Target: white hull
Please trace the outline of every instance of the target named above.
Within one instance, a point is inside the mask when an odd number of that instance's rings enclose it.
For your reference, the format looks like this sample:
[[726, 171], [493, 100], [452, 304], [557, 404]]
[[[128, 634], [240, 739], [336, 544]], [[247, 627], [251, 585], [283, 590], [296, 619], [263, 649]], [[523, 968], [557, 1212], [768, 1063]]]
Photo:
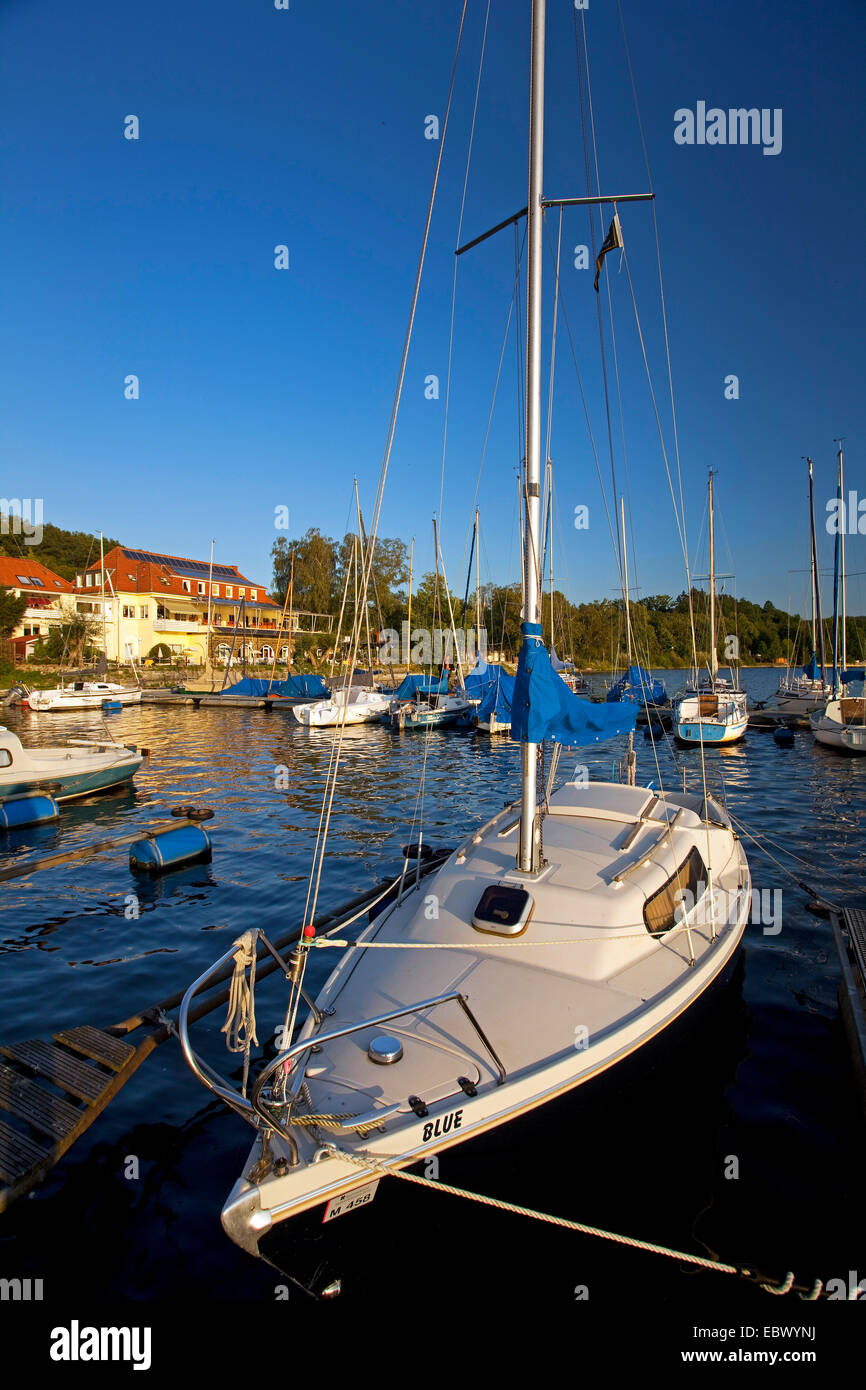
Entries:
[[862, 697], [858, 699], [841, 699], [828, 702], [822, 711], [810, 715], [810, 724], [814, 739], [823, 745], [854, 754], [866, 754], [866, 701]]
[[[401, 1167], [489, 1130], [585, 1082], [632, 1054], [687, 1011], [733, 959], [747, 922], [751, 888], [745, 854], [716, 806], [709, 826], [695, 813], [703, 799], [606, 784], [566, 788], [553, 795], [544, 825], [544, 849], [550, 863], [536, 877], [518, 876], [513, 868], [518, 834], [513, 807], [502, 812], [428, 879], [384, 911], [362, 934], [360, 941], [459, 944], [465, 949], [347, 951], [316, 1001], [336, 1013], [319, 1026], [310, 1018], [301, 1030], [298, 1069], [289, 1073], [291, 1085], [305, 1088], [296, 1113], [361, 1116], [382, 1126], [368, 1133], [291, 1127], [299, 1161], [292, 1167], [292, 1143], [275, 1133], [254, 1182], [249, 1175], [262, 1156], [261, 1138], [223, 1210], [223, 1226], [236, 1242], [254, 1254], [261, 1235], [273, 1225], [369, 1181], [371, 1173], [346, 1156], [367, 1154], [387, 1167]], [[701, 898], [689, 919], [653, 935], [644, 916], [645, 905], [690, 857], [704, 868], [709, 841], [714, 892]], [[480, 895], [492, 884], [526, 887], [535, 905], [520, 940], [472, 926]], [[399, 1038], [405, 1054], [392, 1066], [372, 1065], [366, 1051], [371, 1038], [384, 1031]], [[323, 1042], [319, 1054], [302, 1051], [338, 1024], [349, 1033]], [[438, 920], [429, 921], [425, 909], [432, 892], [441, 904]], [[411, 1109], [406, 1096], [422, 1098], [427, 1113]], [[465, 1014], [455, 993], [464, 997], [472, 1016]], [[398, 1022], [381, 1022], [402, 1009]]]
[[739, 741], [745, 734], [748, 726], [747, 699], [745, 692], [719, 689], [715, 692], [688, 693], [675, 703], [673, 718], [677, 738], [685, 743], [723, 745]]
[[141, 690], [104, 682], [82, 682], [74, 686], [45, 690], [32, 690], [26, 699], [30, 709], [37, 712], [57, 712], [99, 709], [105, 701], [118, 702], [124, 705], [141, 703]]
[[143, 762], [143, 755], [120, 744], [74, 741], [67, 745], [51, 747], [25, 747], [15, 734], [0, 727], [0, 799], [41, 792], [60, 802], [102, 790], [130, 781]]
[[292, 714], [298, 722], [308, 727], [330, 727], [378, 722], [389, 713], [390, 697], [374, 691], [351, 691], [352, 697], [347, 706], [344, 691], [338, 691], [330, 699], [292, 706]]
[[806, 680], [781, 684], [768, 708], [772, 711], [790, 715], [805, 716], [823, 708], [832, 697], [832, 690], [822, 682]]

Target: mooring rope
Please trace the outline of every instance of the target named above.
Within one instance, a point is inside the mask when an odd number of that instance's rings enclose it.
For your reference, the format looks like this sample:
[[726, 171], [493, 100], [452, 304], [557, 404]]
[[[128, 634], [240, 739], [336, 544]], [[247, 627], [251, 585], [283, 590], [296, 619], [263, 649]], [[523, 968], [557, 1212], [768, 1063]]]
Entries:
[[725, 1263], [656, 1243], [614, 1232], [442, 1182], [382, 1164], [370, 1153], [353, 1155], [328, 1142], [325, 1146], [333, 1156], [382, 1176], [394, 1176], [408, 1182], [463, 1198], [478, 1204], [525, 1217], [543, 1223], [689, 1264], [704, 1269], [733, 1275], [758, 1284], [763, 1291], [775, 1295], [783, 1295], [795, 1291], [805, 1302], [819, 1299], [825, 1284], [817, 1278], [809, 1288], [797, 1285], [793, 1272], [789, 1271], [780, 1283], [774, 1285], [768, 1277], [750, 1266]]

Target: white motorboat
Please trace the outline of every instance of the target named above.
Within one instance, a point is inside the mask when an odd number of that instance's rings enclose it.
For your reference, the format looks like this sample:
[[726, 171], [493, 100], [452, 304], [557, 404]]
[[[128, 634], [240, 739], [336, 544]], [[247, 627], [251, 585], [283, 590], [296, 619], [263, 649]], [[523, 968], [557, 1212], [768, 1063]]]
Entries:
[[51, 747], [25, 747], [16, 735], [4, 727], [0, 727], [0, 799], [41, 791], [56, 800], [63, 801], [112, 787], [131, 780], [142, 764], [145, 756], [133, 748], [109, 742], [73, 740], [64, 745]]
[[[750, 909], [751, 881], [745, 853], [725, 810], [708, 795], [649, 790], [634, 786], [634, 750], [629, 746], [629, 784], [574, 781], [554, 790], [558, 747], [634, 735], [635, 703], [595, 704], [577, 698], [555, 673], [542, 638], [539, 571], [541, 446], [542, 133], [544, 101], [545, 0], [532, 0], [532, 37], [528, 233], [523, 635], [512, 707], [512, 735], [522, 743], [520, 796], [463, 841], [431, 875], [420, 881], [421, 835], [405, 850], [420, 867], [396, 881], [377, 914], [353, 942], [344, 937], [358, 913], [319, 936], [313, 927], [328, 827], [317, 838], [296, 947], [287, 968], [288, 994], [275, 1057], [253, 1063], [248, 972], [261, 933], [248, 932], [188, 988], [179, 1012], [178, 1031], [187, 1061], [201, 1082], [257, 1129], [253, 1150], [222, 1211], [223, 1226], [234, 1241], [253, 1254], [265, 1233], [305, 1212], [319, 1222], [358, 1207], [375, 1223], [370, 1182], [507, 1124], [617, 1066], [689, 1013], [731, 970]], [[229, 1043], [251, 1069], [249, 1087], [225, 1080], [192, 1046], [189, 1029], [194, 997], [234, 959]], [[308, 961], [319, 950], [340, 953], [305, 1021], [296, 1026]], [[539, 755], [548, 740], [555, 741], [546, 788], [539, 785]], [[336, 773], [323, 794], [323, 819], [333, 803]], [[401, 375], [412, 340], [406, 335]]]
[[98, 681], [80, 682], [45, 690], [31, 690], [23, 703], [35, 712], [58, 712], [100, 709], [105, 701], [125, 705], [141, 703], [141, 687], [126, 687], [115, 683]]
[[291, 706], [292, 715], [300, 723], [310, 728], [331, 727], [342, 725], [356, 725], [381, 721], [389, 715], [391, 696], [369, 688], [351, 687], [348, 692], [344, 689], [334, 692], [329, 699]]

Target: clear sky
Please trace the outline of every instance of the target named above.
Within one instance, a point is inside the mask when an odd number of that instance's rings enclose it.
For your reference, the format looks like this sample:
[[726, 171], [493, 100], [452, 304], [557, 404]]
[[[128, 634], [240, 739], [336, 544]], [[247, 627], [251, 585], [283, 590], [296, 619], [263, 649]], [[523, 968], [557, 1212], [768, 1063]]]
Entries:
[[[267, 583], [276, 506], [288, 505], [294, 536], [313, 525], [339, 536], [349, 525], [353, 476], [369, 509], [381, 457], [436, 154], [424, 118], [443, 115], [461, 4], [295, 0], [283, 11], [270, 0], [0, 1], [0, 453], [4, 496], [43, 497], [45, 520], [115, 536], [133, 546], [206, 558], [215, 536], [216, 557]], [[724, 529], [720, 563], [747, 597], [803, 607], [808, 554], [805, 453], [815, 457], [819, 514], [834, 488], [833, 436], [845, 435], [847, 481], [866, 499], [864, 356], [864, 66], [866, 7], [863, 0], [622, 0], [657, 203], [690, 544], [696, 551], [711, 465]], [[439, 508], [453, 263], [486, 0], [472, 0], [380, 532], [415, 539], [419, 569], [432, 564], [431, 517]], [[457, 590], [511, 292], [514, 243], [510, 229], [459, 260], [442, 531], [449, 581]], [[529, 0], [493, 0], [463, 226], [464, 241], [525, 205]], [[620, 373], [637, 582], [644, 592], [679, 592], [685, 577], [624, 273], [616, 253], [608, 258]], [[560, 317], [551, 452], [556, 469], [558, 582], [578, 601], [613, 593], [618, 581], [569, 346]], [[645, 191], [647, 182], [615, 0], [591, 0], [585, 15], [602, 192]], [[480, 487], [483, 579], [516, 579], [517, 371], [511, 328]], [[548, 0], [547, 195], [586, 193], [571, 0]], [[589, 241], [586, 211], [564, 214], [563, 298], [606, 483], [610, 484], [592, 272], [573, 268], [573, 247]], [[668, 446], [671, 433], [650, 207], [620, 205], [623, 232]], [[706, 106], [782, 109], [782, 152], [766, 156], [760, 146], [676, 144], [674, 112]], [[866, 537], [848, 538], [849, 570], [866, 570]], [[615, 377], [611, 371], [618, 478], [625, 483]], [[863, 612], [863, 578], [853, 578], [850, 607]], [[589, 530], [574, 530], [574, 506], [589, 506]], [[276, 245], [289, 246], [289, 270], [274, 269]], [[127, 375], [139, 376], [140, 399], [124, 399]], [[739, 400], [724, 399], [727, 375], [739, 377]], [[440, 399], [425, 399], [425, 379], [439, 376]], [[126, 116], [139, 117], [139, 139], [124, 138]], [[830, 566], [831, 540], [822, 532], [822, 563]], [[546, 329], [553, 301], [547, 260]]]

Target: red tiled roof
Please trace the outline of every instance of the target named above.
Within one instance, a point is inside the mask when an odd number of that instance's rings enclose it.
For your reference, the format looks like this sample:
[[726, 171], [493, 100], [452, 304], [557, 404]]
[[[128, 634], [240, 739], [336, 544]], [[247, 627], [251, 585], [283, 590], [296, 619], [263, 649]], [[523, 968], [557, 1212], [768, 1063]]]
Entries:
[[[181, 557], [164, 557], [153, 553], [153, 560], [133, 560], [122, 552], [130, 547], [114, 548], [104, 556], [105, 569], [116, 591], [173, 595], [203, 599], [207, 596], [197, 592], [198, 577], [174, 574], [166, 561], [174, 559], [182, 563], [202, 563], [194, 561], [183, 561]], [[225, 595], [225, 583], [229, 583], [233, 589], [245, 587], [247, 602], [265, 606], [276, 605], [267, 593], [266, 587], [248, 579], [234, 566], [221, 566], [222, 570], [231, 569], [232, 577], [228, 581], [219, 576], [212, 580], [222, 599]], [[94, 586], [77, 586], [77, 594], [91, 594], [95, 592]], [[98, 573], [101, 565], [98, 560], [89, 570]], [[249, 591], [255, 587], [258, 597], [251, 600]], [[183, 588], [184, 579], [191, 585], [189, 591]], [[207, 578], [202, 575], [202, 581], [207, 585]], [[239, 601], [235, 592], [232, 600]], [[148, 555], [152, 552], [139, 552]]]
[[[24, 591], [43, 594], [50, 593], [58, 594], [62, 593], [69, 594], [73, 593], [73, 585], [34, 559], [0, 556], [0, 585]], [[43, 580], [41, 586], [25, 582], [34, 578]]]

